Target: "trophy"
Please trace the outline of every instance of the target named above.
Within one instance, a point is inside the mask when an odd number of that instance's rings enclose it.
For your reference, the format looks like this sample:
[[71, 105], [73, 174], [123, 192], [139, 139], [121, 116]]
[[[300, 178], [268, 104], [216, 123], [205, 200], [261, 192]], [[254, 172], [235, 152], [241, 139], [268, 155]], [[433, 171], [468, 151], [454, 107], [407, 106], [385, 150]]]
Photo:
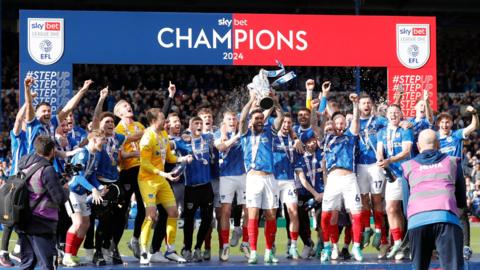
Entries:
[[[274, 102], [271, 96], [272, 94], [272, 88], [276, 87], [287, 82], [296, 77], [295, 73], [292, 71], [285, 74], [285, 69], [282, 63], [277, 60], [277, 66], [281, 69], [268, 71], [269, 70], [262, 69], [258, 72], [260, 73], [254, 77], [251, 83], [246, 86], [250, 90], [254, 90], [256, 94], [258, 104], [262, 109], [267, 110], [273, 107]], [[282, 76], [270, 84], [268, 78], [274, 78], [280, 76]]]

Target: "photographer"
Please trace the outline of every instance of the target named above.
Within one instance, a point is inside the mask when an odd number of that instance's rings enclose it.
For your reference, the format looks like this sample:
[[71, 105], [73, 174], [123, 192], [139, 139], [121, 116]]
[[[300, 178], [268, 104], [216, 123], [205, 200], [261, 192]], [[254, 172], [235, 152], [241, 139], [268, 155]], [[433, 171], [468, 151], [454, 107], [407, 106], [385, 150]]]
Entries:
[[[29, 219], [27, 224], [21, 224], [21, 229], [18, 230], [21, 249], [21, 262], [20, 269], [34, 269], [38, 261], [42, 269], [56, 269], [56, 260], [55, 237], [58, 218], [58, 210], [61, 204], [66, 203], [68, 196], [68, 190], [62, 187], [55, 171], [52, 165], [47, 165], [33, 174], [28, 184], [30, 203], [30, 207], [34, 208]], [[55, 145], [51, 137], [39, 135], [36, 139], [34, 144], [35, 148], [35, 154], [26, 155], [20, 161], [18, 170], [27, 171], [40, 162], [51, 163], [55, 154]]]
[[72, 220], [72, 224], [67, 233], [66, 239], [65, 254], [62, 262], [64, 266], [71, 267], [78, 266], [80, 260], [77, 256], [78, 249], [82, 243], [90, 224], [90, 219], [89, 217], [91, 212], [90, 207], [87, 203], [87, 192], [92, 192], [93, 203], [98, 204], [102, 202], [102, 196], [106, 191], [96, 178], [96, 156], [97, 152], [102, 151], [102, 148], [105, 143], [105, 138], [102, 132], [94, 130], [88, 134], [88, 146], [81, 148], [80, 152], [73, 157], [71, 163], [74, 165], [81, 165], [83, 170], [79, 171], [77, 175], [74, 175], [69, 183], [69, 187], [71, 192], [66, 207], [69, 214]]

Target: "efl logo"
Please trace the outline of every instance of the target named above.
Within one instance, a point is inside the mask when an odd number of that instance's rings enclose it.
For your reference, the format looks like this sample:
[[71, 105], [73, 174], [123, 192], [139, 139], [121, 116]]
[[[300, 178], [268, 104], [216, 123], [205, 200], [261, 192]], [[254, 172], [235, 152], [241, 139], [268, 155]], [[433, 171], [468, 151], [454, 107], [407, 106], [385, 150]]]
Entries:
[[61, 26], [60, 22], [46, 22], [45, 25], [45, 30], [48, 31], [59, 31], [61, 30]]
[[413, 28], [413, 36], [426, 36], [427, 34], [426, 28]]

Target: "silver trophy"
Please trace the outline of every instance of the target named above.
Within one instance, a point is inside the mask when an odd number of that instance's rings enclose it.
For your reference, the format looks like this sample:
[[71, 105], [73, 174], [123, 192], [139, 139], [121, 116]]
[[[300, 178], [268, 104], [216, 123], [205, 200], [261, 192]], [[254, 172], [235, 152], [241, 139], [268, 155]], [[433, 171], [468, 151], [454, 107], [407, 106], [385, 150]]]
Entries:
[[[247, 89], [255, 91], [257, 99], [258, 104], [262, 109], [267, 110], [273, 107], [274, 103], [272, 97], [272, 88], [276, 87], [287, 82], [296, 77], [295, 73], [292, 71], [286, 74], [284, 66], [277, 60], [277, 64], [280, 69], [270, 71], [263, 69], [260, 70], [258, 75], [255, 76], [250, 84], [247, 85]], [[282, 76], [270, 84], [268, 78], [274, 78], [280, 76]]]

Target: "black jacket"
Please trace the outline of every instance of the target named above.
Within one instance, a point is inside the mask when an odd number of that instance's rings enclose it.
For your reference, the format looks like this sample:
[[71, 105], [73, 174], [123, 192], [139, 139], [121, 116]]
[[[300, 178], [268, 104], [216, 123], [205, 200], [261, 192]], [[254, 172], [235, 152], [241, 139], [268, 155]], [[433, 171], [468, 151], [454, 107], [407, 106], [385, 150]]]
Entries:
[[[40, 181], [46, 195], [44, 196], [51, 207], [45, 208], [48, 211], [58, 211], [61, 205], [67, 201], [69, 192], [62, 187], [58, 175], [51, 164], [50, 166], [44, 167]], [[44, 217], [32, 214], [28, 223], [23, 225], [19, 231], [20, 233], [35, 234], [55, 234], [56, 232], [58, 220]], [[45, 158], [36, 154], [31, 154], [22, 157], [19, 163], [19, 170], [26, 169]], [[40, 204], [36, 207], [42, 207]], [[32, 178], [29, 180], [33, 180], [33, 176]], [[31, 202], [32, 205], [35, 202]]]

